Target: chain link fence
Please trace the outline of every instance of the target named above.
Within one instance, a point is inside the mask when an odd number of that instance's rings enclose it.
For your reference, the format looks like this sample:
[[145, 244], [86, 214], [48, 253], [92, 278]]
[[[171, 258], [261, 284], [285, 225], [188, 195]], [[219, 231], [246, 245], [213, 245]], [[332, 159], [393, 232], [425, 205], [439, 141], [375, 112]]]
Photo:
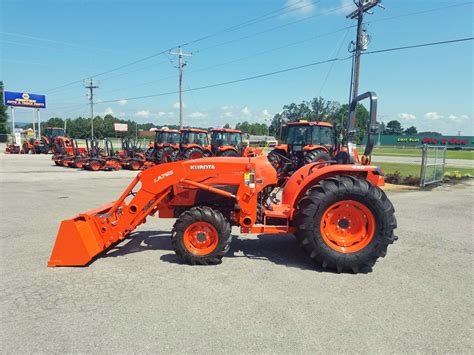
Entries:
[[422, 159], [420, 177], [420, 186], [422, 187], [443, 181], [445, 171], [447, 147], [444, 145], [442, 146], [424, 145], [422, 147]]

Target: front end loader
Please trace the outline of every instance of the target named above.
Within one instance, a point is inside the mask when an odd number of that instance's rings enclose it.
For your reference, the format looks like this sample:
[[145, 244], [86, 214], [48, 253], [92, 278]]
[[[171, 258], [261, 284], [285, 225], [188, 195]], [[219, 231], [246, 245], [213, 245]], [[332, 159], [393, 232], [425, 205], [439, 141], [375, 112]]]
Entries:
[[[174, 250], [187, 264], [219, 264], [229, 249], [231, 241], [231, 225], [239, 226], [242, 233], [269, 234], [295, 234], [299, 244], [308, 255], [323, 268], [342, 272], [347, 271], [355, 273], [371, 268], [379, 257], [385, 256], [388, 246], [396, 240], [394, 233], [396, 222], [393, 206], [380, 187], [385, 181], [379, 168], [367, 165], [370, 160], [370, 138], [369, 145], [364, 154], [365, 158], [356, 161], [350, 156], [345, 164], [328, 161], [307, 164], [296, 171], [281, 189], [281, 201], [277, 199], [278, 181], [277, 172], [265, 156], [232, 158], [221, 157], [203, 158], [196, 161], [180, 161], [157, 165], [139, 173], [119, 198], [115, 201], [62, 222], [47, 266], [85, 266], [109, 248], [127, 237], [151, 216], [162, 218], [176, 218], [171, 237]], [[367, 96], [371, 98], [371, 117], [376, 117], [376, 94], [354, 98], [356, 103]], [[350, 127], [355, 127], [349, 119], [349, 135], [354, 134]], [[375, 132], [370, 128], [369, 135]]]

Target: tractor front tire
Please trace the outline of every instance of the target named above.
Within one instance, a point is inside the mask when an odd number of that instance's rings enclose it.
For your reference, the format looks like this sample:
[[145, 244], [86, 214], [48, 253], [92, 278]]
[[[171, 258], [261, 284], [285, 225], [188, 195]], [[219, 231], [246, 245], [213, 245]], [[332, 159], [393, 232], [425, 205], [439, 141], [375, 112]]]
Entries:
[[172, 231], [172, 243], [176, 254], [181, 256], [187, 264], [194, 265], [211, 265], [220, 264], [224, 255], [228, 252], [232, 238], [231, 233], [231, 229], [229, 221], [224, 217], [222, 213], [209, 207], [194, 207], [182, 213], [176, 221]]
[[22, 145], [22, 149], [21, 153], [24, 154], [28, 154], [29, 152], [29, 147], [27, 143], [25, 143]]
[[314, 149], [316, 150], [307, 151], [304, 156], [303, 159], [303, 165], [306, 165], [312, 163], [329, 161], [331, 158], [329, 154], [324, 150], [320, 149]]
[[351, 176], [339, 176], [323, 180], [309, 190], [303, 198], [299, 201], [294, 223], [298, 228], [296, 235], [299, 244], [315, 262], [326, 268], [335, 270], [339, 273], [345, 271], [356, 273], [370, 269], [379, 257], [385, 257], [388, 245], [398, 238], [393, 234], [397, 224], [394, 214], [394, 207], [382, 190], [362, 178]]

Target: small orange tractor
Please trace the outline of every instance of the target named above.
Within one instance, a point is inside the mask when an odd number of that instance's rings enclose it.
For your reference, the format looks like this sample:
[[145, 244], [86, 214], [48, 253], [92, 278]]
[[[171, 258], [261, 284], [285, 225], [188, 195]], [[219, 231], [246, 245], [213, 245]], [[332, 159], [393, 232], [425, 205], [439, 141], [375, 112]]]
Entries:
[[145, 155], [142, 150], [141, 144], [136, 141], [134, 141], [127, 137], [122, 139], [122, 151], [116, 153], [116, 156], [120, 158], [120, 163], [122, 168], [130, 170], [138, 170], [142, 168], [146, 161]]
[[278, 182], [277, 173], [266, 156], [245, 158], [211, 157], [193, 161], [179, 161], [158, 165], [139, 173], [116, 201], [62, 222], [48, 265], [52, 266], [86, 266], [96, 257], [125, 238], [133, 238], [132, 232], [151, 216], [163, 218], [177, 218], [172, 231], [171, 239], [176, 254], [181, 256], [186, 263], [204, 265], [219, 264], [228, 251], [232, 240], [231, 225], [240, 226], [241, 233], [270, 234], [283, 234], [294, 233], [303, 250], [324, 269], [357, 273], [371, 268], [379, 257], [385, 256], [388, 246], [398, 238], [393, 234], [396, 224], [393, 206], [379, 186], [384, 184], [383, 174], [379, 168], [369, 165], [376, 123], [376, 97], [374, 93], [367, 93], [355, 98], [350, 107], [349, 140], [352, 144], [356, 102], [366, 98], [371, 98], [371, 121], [369, 125], [369, 141], [364, 154], [364, 158], [357, 162], [354, 146], [347, 150], [350, 156], [346, 164], [338, 164], [332, 161], [315, 162], [303, 166], [289, 178], [282, 190], [281, 202], [274, 192]]
[[149, 148], [146, 153], [146, 157], [147, 161], [157, 164], [173, 161], [176, 155], [179, 148], [180, 138], [180, 131], [176, 130], [168, 129], [160, 129], [156, 131], [154, 141]]
[[83, 164], [79, 161], [86, 156], [85, 148], [79, 148], [78, 144], [76, 139], [68, 138], [68, 145], [66, 146], [64, 141], [59, 141], [56, 145], [55, 153], [53, 154], [52, 159], [55, 164], [59, 166], [77, 168], [81, 168]]
[[211, 149], [212, 155], [216, 156], [233, 157], [250, 157], [260, 155], [262, 154], [262, 149], [255, 148], [249, 147], [244, 147], [242, 140], [242, 132], [238, 130], [226, 128], [216, 128], [211, 130]]
[[70, 138], [66, 137], [64, 133], [64, 129], [55, 127], [47, 127], [44, 131], [44, 135], [39, 139], [31, 138], [25, 141], [22, 146], [22, 153], [27, 154], [31, 152], [33, 154], [47, 154], [52, 151], [54, 153], [55, 153], [59, 143], [63, 142], [65, 147], [70, 149], [68, 153], [72, 153], [72, 148], [70, 144]]
[[287, 125], [286, 143], [278, 145], [268, 154], [268, 158], [281, 176], [289, 176], [301, 167], [307, 164], [326, 161], [330, 160], [336, 145], [336, 135], [333, 125], [327, 122], [315, 122], [302, 121], [298, 122], [289, 122]]
[[106, 170], [120, 170], [121, 168], [120, 157], [116, 156], [113, 147], [112, 142], [108, 139], [105, 140], [105, 145], [104, 149], [99, 148], [98, 140], [94, 139], [87, 142], [87, 149], [88, 155], [87, 157], [79, 158], [78, 162], [84, 169], [93, 171]]

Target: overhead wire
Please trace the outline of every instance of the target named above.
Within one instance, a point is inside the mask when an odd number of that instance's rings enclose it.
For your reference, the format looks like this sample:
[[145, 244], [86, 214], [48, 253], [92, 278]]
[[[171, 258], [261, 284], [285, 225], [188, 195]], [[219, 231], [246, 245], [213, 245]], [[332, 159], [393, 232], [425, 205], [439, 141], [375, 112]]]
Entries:
[[[248, 77], [202, 86], [183, 90], [183, 92], [202, 90], [227, 85], [243, 82], [256, 79], [275, 75], [297, 70], [310, 67], [338, 61], [343, 61], [353, 58], [351, 56], [340, 58], [334, 58], [325, 60], [292, 67], [274, 71]], [[418, 44], [414, 45], [389, 48], [367, 52], [361, 53], [364, 55], [374, 54], [379, 53], [402, 50], [424, 47], [469, 41], [474, 40], [474, 37], [468, 37], [457, 39], [426, 43]], [[129, 101], [176, 94], [179, 91], [169, 91], [171, 92], [166, 92], [141, 96], [125, 98], [125, 100]], [[102, 104], [116, 102], [123, 100], [124, 99], [114, 99], [112, 100], [105, 100], [101, 102]]]

